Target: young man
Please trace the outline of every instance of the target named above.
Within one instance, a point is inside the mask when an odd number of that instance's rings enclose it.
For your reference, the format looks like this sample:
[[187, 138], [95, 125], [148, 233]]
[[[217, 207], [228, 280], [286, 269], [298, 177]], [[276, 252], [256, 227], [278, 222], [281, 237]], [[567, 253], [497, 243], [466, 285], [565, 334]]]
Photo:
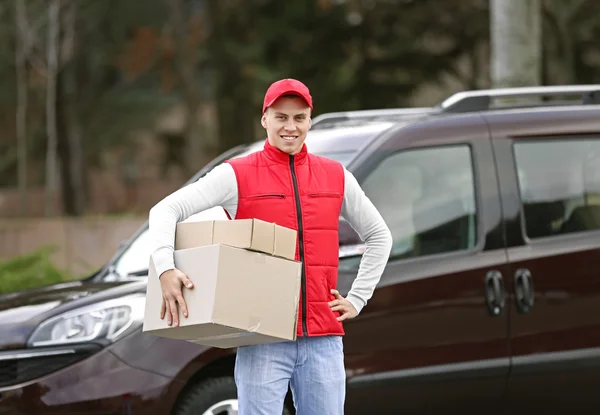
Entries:
[[[186, 319], [188, 311], [182, 296], [182, 287], [193, 288], [191, 281], [174, 266], [173, 251], [176, 224], [194, 214], [215, 206], [222, 206], [233, 219], [256, 218], [298, 230], [297, 260], [302, 262], [302, 288], [298, 314], [297, 341], [242, 347], [237, 350], [235, 370], [240, 415], [281, 415], [285, 396], [290, 382], [298, 415], [340, 415], [344, 413], [345, 390], [345, 374], [342, 338], [344, 332], [342, 322], [355, 317], [370, 299], [384, 269], [391, 250], [391, 234], [380, 214], [364, 193], [353, 175], [337, 162], [310, 154], [304, 142], [311, 125], [312, 99], [308, 88], [298, 80], [284, 79], [273, 83], [265, 94], [261, 123], [268, 134], [263, 150], [242, 158], [231, 160], [215, 168], [202, 179], [171, 194], [151, 209], [149, 216], [149, 229], [155, 248], [152, 255], [160, 279], [163, 295], [161, 318], [167, 317], [169, 325], [178, 325], [178, 306]], [[336, 291], [339, 253], [338, 227], [340, 214], [348, 221], [366, 243], [358, 274], [346, 299]]]

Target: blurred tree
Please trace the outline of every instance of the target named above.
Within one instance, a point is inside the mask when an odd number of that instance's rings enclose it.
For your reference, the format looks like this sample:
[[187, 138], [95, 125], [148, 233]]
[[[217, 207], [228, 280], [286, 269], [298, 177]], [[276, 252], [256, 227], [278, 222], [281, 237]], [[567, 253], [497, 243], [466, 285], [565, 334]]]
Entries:
[[[172, 97], [162, 95], [154, 88], [156, 73], [152, 71], [158, 55], [156, 50], [157, 42], [152, 45], [154, 52], [144, 67], [126, 67], [127, 61], [119, 58], [127, 55], [132, 35], [137, 27], [150, 26], [158, 33], [163, 23], [164, 10], [158, 2], [152, 2], [141, 11], [130, 3], [111, 0], [81, 3], [73, 0], [64, 0], [61, 14], [64, 27], [60, 34], [60, 54], [57, 66], [56, 117], [56, 135], [64, 212], [69, 215], [80, 215], [85, 211], [87, 180], [87, 172], [90, 167], [101, 165], [105, 150], [115, 145], [123, 145], [124, 137], [131, 128], [144, 125], [160, 111], [173, 103]], [[47, 52], [39, 48], [29, 55], [29, 66], [35, 68], [35, 74], [49, 80], [53, 77], [47, 73], [39, 58], [41, 52]], [[37, 14], [38, 28], [47, 27], [48, 20], [38, 18], [47, 10], [38, 8], [30, 13]], [[35, 80], [31, 86], [40, 92], [46, 91], [45, 84]], [[38, 142], [34, 148], [52, 153], [52, 146], [42, 145]], [[52, 156], [48, 158], [46, 178], [51, 177]], [[38, 35], [35, 39], [35, 45], [42, 43], [48, 36]], [[37, 119], [43, 119], [38, 108]], [[32, 131], [33, 137], [40, 136]]]
[[[209, 137], [208, 130], [203, 122], [203, 115], [205, 106], [200, 85], [205, 80], [201, 68], [205, 65], [206, 57], [206, 46], [205, 41], [207, 36], [206, 19], [204, 7], [193, 7], [196, 5], [187, 3], [183, 0], [166, 0], [169, 13], [169, 32], [172, 37], [174, 49], [173, 64], [180, 89], [186, 108], [185, 132], [186, 152], [185, 150], [186, 159], [184, 163], [188, 175], [193, 174], [208, 161], [216, 155], [217, 150], [215, 137]], [[199, 6], [205, 6], [201, 2]]]
[[478, 49], [489, 38], [486, 32], [489, 22], [487, 0], [469, 0], [458, 2], [450, 2], [443, 0], [389, 0], [376, 2], [360, 0], [348, 0], [347, 20], [356, 29], [344, 44], [349, 48], [351, 74], [350, 85], [355, 94], [353, 103], [356, 108], [368, 108], [405, 106], [416, 89], [426, 83], [437, 83], [446, 75], [453, 75], [466, 87], [475, 86], [476, 74], [464, 75], [460, 68], [461, 59], [469, 59], [475, 73], [479, 60]]
[[600, 82], [600, 75], [598, 71], [600, 50], [600, 44], [598, 40], [600, 36], [600, 2], [593, 0], [544, 0], [543, 5], [545, 20], [544, 31], [547, 35], [544, 42], [545, 64], [544, 78], [547, 83], [558, 84], [591, 83]]
[[57, 127], [60, 132], [57, 146], [60, 156], [62, 198], [66, 213], [70, 215], [80, 215], [84, 213], [88, 194], [87, 187], [87, 174], [82, 123], [78, 110], [77, 56], [79, 44], [78, 35], [80, 31], [78, 17], [81, 12], [76, 1], [70, 0], [64, 5], [63, 16], [64, 27], [60, 41], [60, 69], [57, 80], [58, 93], [57, 98]]
[[[270, 83], [282, 77], [295, 77], [309, 84], [315, 100], [315, 115], [329, 111], [406, 106], [420, 86], [441, 84], [449, 77], [459, 80], [457, 89], [489, 87], [490, 0], [464, 0], [456, 3], [445, 0], [310, 0], [291, 2], [271, 0], [146, 0], [143, 6], [133, 1], [105, 0], [61, 0], [60, 41], [56, 102], [56, 133], [63, 207], [69, 215], [85, 213], [88, 172], [105, 169], [106, 152], [118, 147], [128, 154], [117, 167], [124, 181], [136, 182], [137, 144], [128, 133], [138, 127], [151, 127], [157, 115], [182, 103], [188, 112], [186, 132], [167, 132], [158, 139], [165, 140], [164, 160], [195, 170], [204, 160], [195, 154], [207, 150], [204, 161], [218, 151], [265, 136], [259, 125], [262, 96]], [[0, 126], [6, 133], [0, 135], [0, 185], [28, 184], [38, 185], [44, 181], [43, 156], [47, 151], [45, 106], [48, 0], [14, 0], [0, 3]], [[544, 82], [599, 82], [600, 2], [592, 0], [544, 0]], [[217, 134], [210, 134], [198, 118], [199, 109], [213, 102], [217, 112]], [[27, 5], [26, 32], [15, 30], [18, 1]], [[218, 148], [210, 147], [211, 139], [218, 140]]]
[[210, 70], [210, 80], [213, 85], [212, 90], [218, 114], [217, 128], [219, 139], [219, 151], [223, 151], [242, 143], [253, 142], [255, 138], [255, 127], [260, 115], [256, 111], [256, 94], [255, 89], [256, 71], [260, 62], [260, 51], [263, 40], [256, 29], [262, 17], [256, 11], [260, 1], [249, 2], [241, 0], [206, 1], [209, 28], [208, 47]]
[[[440, 0], [404, 1], [370, 1], [358, 0], [338, 1], [320, 0], [286, 3], [273, 0], [259, 0], [251, 2], [228, 0], [220, 2], [209, 2], [211, 27], [211, 60], [215, 73], [215, 98], [218, 102], [220, 135], [223, 149], [254, 139], [253, 130], [258, 125], [260, 102], [267, 86], [278, 78], [293, 77], [303, 80], [311, 89], [315, 102], [315, 114], [332, 111], [402, 106], [406, 105], [415, 89], [426, 82], [435, 82], [449, 74], [456, 76], [468, 86], [476, 86], [476, 76], [463, 74], [459, 67], [459, 57], [470, 59], [476, 72], [480, 61], [478, 50], [487, 39], [488, 0], [468, 0], [458, 4]], [[456, 23], [470, 21], [469, 25]]]
[[59, 69], [60, 13], [60, 0], [50, 0], [48, 6], [48, 25], [47, 48], [46, 73], [47, 82], [46, 93], [46, 122], [47, 138], [46, 177], [45, 211], [47, 216], [53, 216], [55, 213], [55, 193], [57, 189], [56, 177], [57, 171], [57, 129], [56, 125], [57, 121], [56, 101], [57, 89], [57, 78]]
[[254, 25], [253, 39], [255, 43], [254, 48], [259, 65], [253, 64], [252, 71], [255, 81], [254, 117], [258, 120], [265, 90], [273, 82], [280, 78], [290, 77], [300, 79], [310, 87], [315, 105], [315, 114], [334, 110], [347, 109], [353, 107], [353, 75], [350, 52], [347, 42], [359, 35], [347, 21], [347, 7], [342, 3], [322, 0], [286, 3], [272, 0], [257, 2], [255, 13], [259, 18]]
[[27, 67], [28, 42], [27, 40], [29, 29], [27, 20], [27, 16], [25, 0], [15, 0], [15, 62], [17, 95], [16, 100], [16, 136], [18, 152], [18, 158], [17, 162], [18, 174], [17, 184], [19, 191], [19, 204], [22, 215], [27, 216], [27, 125], [27, 110], [28, 96]]

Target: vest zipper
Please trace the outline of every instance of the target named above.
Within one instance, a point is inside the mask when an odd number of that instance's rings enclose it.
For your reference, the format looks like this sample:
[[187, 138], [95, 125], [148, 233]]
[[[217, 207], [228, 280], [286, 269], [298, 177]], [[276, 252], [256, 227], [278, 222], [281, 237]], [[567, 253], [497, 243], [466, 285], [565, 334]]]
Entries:
[[290, 155], [290, 166], [294, 190], [298, 227], [299, 257], [301, 264], [301, 278], [302, 300], [302, 325], [303, 335], [307, 336], [308, 333], [306, 319], [307, 302], [306, 295], [306, 276], [304, 256], [303, 228], [301, 207], [298, 187], [294, 164], [294, 155]]

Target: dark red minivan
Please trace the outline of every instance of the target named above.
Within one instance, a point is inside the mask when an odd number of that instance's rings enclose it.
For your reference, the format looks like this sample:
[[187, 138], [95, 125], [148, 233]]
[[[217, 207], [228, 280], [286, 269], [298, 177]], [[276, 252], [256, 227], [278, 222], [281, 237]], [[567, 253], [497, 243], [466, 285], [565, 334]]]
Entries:
[[[456, 94], [435, 108], [339, 113], [317, 117], [307, 140], [309, 151], [340, 161], [353, 172], [390, 227], [394, 241], [391, 258], [375, 294], [360, 316], [345, 323], [344, 349], [347, 372], [346, 414], [557, 414], [596, 413], [600, 407], [600, 207], [600, 85], [475, 91]], [[235, 353], [141, 333], [149, 247], [144, 225], [102, 270], [85, 280], [0, 297], [0, 414], [236, 414], [237, 406], [233, 369]], [[363, 246], [350, 227], [341, 221], [339, 291], [347, 292], [356, 274]], [[256, 151], [263, 143], [233, 149], [204, 168], [191, 180], [196, 180], [225, 159]], [[211, 209], [187, 220], [226, 218], [222, 209]], [[291, 395], [285, 413], [294, 413]], [[518, 97], [528, 98], [521, 106]]]

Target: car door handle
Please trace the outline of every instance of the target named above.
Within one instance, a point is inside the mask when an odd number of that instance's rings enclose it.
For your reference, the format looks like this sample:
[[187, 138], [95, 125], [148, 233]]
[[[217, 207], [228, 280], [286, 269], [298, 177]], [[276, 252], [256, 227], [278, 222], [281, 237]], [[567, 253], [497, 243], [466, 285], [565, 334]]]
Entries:
[[505, 307], [505, 296], [504, 283], [502, 275], [499, 271], [495, 270], [487, 272], [485, 279], [485, 298], [489, 314], [494, 317], [499, 316], [502, 314]]
[[515, 298], [517, 311], [521, 314], [529, 313], [533, 309], [535, 298], [535, 294], [533, 286], [533, 282], [531, 273], [528, 269], [520, 268], [515, 273]]

